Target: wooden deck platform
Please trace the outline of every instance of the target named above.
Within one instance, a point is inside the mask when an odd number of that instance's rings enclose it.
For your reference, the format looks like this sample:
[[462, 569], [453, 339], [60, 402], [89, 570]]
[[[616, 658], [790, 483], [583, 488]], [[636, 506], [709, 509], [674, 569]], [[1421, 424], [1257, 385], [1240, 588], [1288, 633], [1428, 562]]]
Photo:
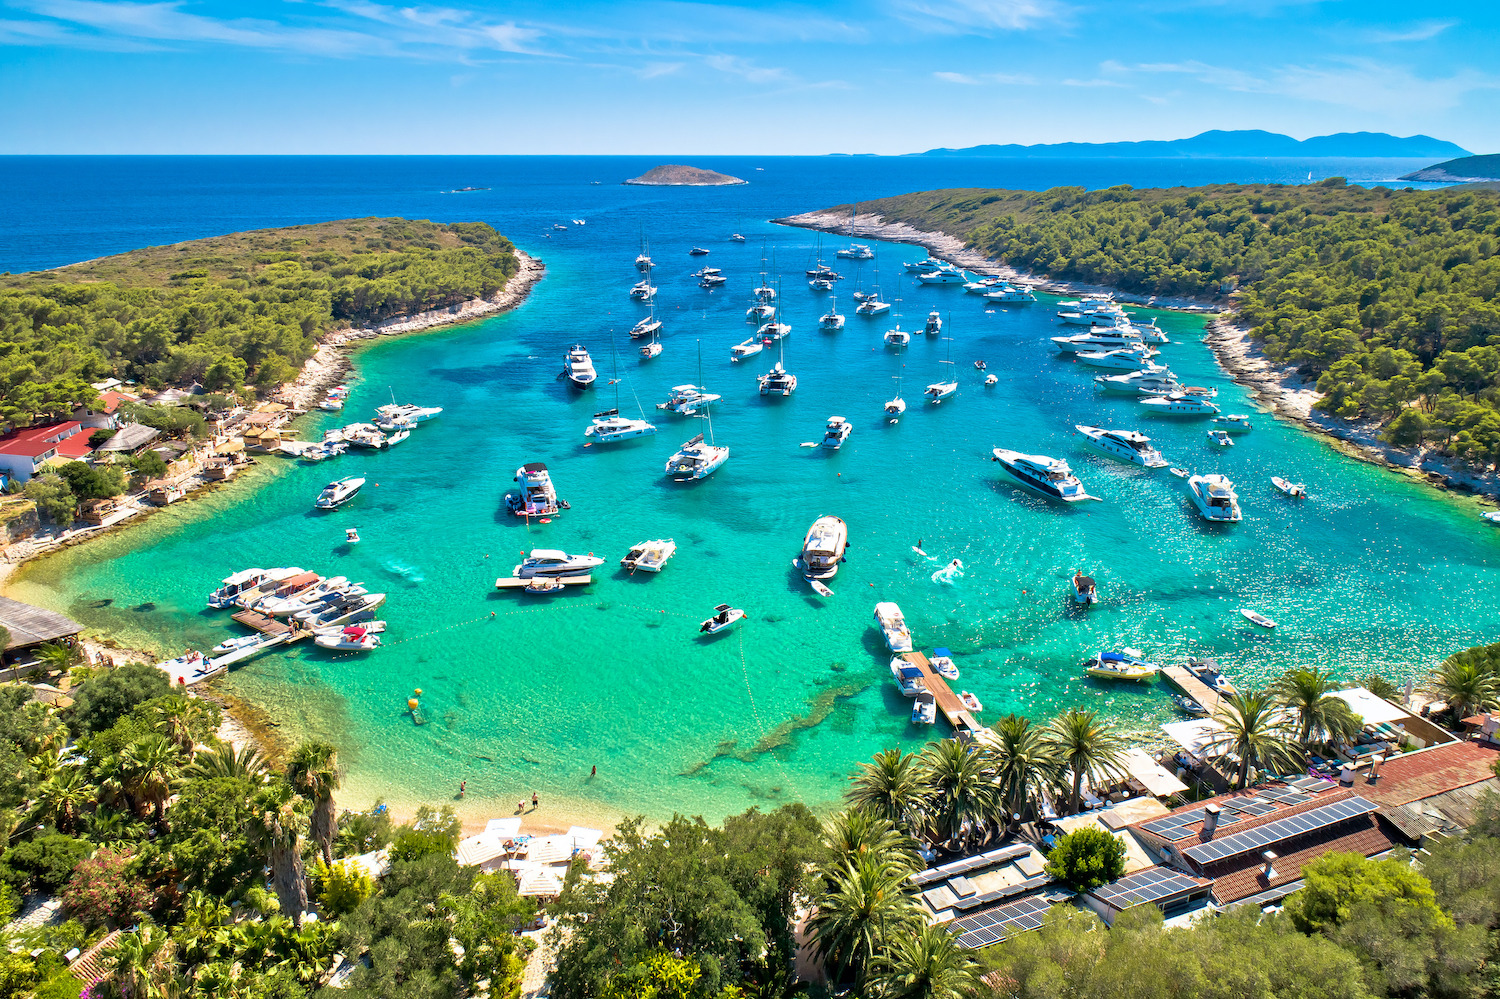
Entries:
[[231, 616], [233, 620], [250, 629], [271, 636], [280, 636], [288, 634], [293, 630], [289, 625], [267, 615], [252, 610], [243, 610], [235, 613]]
[[1182, 666], [1166, 666], [1160, 671], [1170, 684], [1205, 708], [1211, 717], [1216, 714], [1221, 700], [1221, 695]]
[[[528, 578], [508, 577], [498, 577], [495, 584], [497, 589], [523, 589], [532, 581]], [[593, 582], [591, 575], [555, 577], [566, 586], [579, 585], [589, 585]]]
[[977, 732], [983, 727], [948, 685], [946, 680], [935, 671], [923, 653], [913, 652], [901, 656], [921, 671], [927, 688], [933, 696], [939, 712], [945, 717], [956, 733]]

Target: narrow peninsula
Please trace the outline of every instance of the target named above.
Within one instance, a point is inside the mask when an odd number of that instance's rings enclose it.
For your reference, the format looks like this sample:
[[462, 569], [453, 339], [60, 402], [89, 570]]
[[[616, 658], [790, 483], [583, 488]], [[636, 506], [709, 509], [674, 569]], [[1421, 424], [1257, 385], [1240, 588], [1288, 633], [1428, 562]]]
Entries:
[[1500, 153], [1462, 157], [1445, 161], [1402, 176], [1402, 180], [1448, 183], [1500, 182]]
[[718, 172], [685, 165], [664, 165], [653, 168], [640, 176], [623, 181], [623, 185], [642, 186], [688, 186], [692, 187], [741, 185], [749, 183], [742, 179]]

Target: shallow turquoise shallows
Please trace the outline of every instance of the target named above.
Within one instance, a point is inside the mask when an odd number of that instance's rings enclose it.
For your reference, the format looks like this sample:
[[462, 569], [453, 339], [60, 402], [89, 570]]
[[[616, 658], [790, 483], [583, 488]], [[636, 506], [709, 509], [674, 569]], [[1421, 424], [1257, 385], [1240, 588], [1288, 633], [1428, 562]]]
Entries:
[[[238, 667], [227, 689], [266, 708], [291, 734], [333, 738], [350, 772], [345, 800], [444, 801], [467, 779], [470, 810], [508, 810], [534, 790], [559, 813], [602, 818], [626, 812], [724, 814], [754, 804], [834, 801], [854, 763], [889, 745], [916, 746], [934, 733], [911, 726], [871, 614], [877, 600], [899, 602], [921, 648], [950, 647], [987, 720], [1013, 710], [1042, 721], [1063, 707], [1091, 707], [1146, 737], [1173, 714], [1164, 684], [1113, 687], [1081, 677], [1081, 660], [1101, 649], [1133, 645], [1163, 663], [1210, 653], [1252, 687], [1292, 665], [1319, 665], [1355, 677], [1374, 667], [1403, 680], [1456, 649], [1495, 637], [1495, 536], [1473, 506], [1342, 456], [1322, 442], [1258, 412], [1212, 362], [1198, 317], [1157, 313], [1173, 340], [1162, 356], [1188, 383], [1217, 387], [1226, 412], [1250, 412], [1255, 429], [1222, 451], [1205, 441], [1206, 422], [1149, 418], [1127, 400], [1096, 394], [1091, 370], [1054, 355], [1055, 301], [991, 310], [957, 287], [918, 287], [894, 268], [921, 251], [877, 244], [887, 298], [901, 288], [904, 329], [920, 329], [929, 309], [941, 309], [946, 328], [898, 353], [881, 343], [895, 319], [850, 317], [842, 333], [817, 332], [828, 297], [811, 294], [801, 275], [814, 235], [748, 223], [749, 244], [713, 239], [708, 261], [687, 257], [693, 229], [655, 238], [666, 353], [643, 363], [622, 333], [645, 311], [626, 300], [638, 220], [631, 218], [607, 245], [541, 246], [549, 274], [521, 309], [477, 324], [379, 343], [360, 353], [350, 405], [336, 422], [350, 422], [394, 398], [445, 409], [390, 453], [353, 453], [314, 468], [265, 457], [249, 480], [31, 568], [13, 589], [122, 639], [168, 652], [211, 645], [234, 630], [225, 614], [203, 610], [203, 595], [238, 567], [297, 564], [388, 592], [386, 645], [370, 656], [339, 656], [305, 646]], [[1180, 479], [1119, 464], [1082, 448], [1074, 423], [1142, 429], [1176, 466], [1225, 473], [1238, 484], [1246, 521], [1214, 528], [1197, 518]], [[729, 363], [760, 262], [760, 235], [776, 240], [789, 323], [784, 359], [800, 385], [789, 399], [761, 399], [754, 380], [775, 358]], [[699, 344], [703, 384], [723, 395], [711, 431], [733, 454], [712, 479], [683, 486], [663, 477], [667, 455], [709, 424], [655, 411], [671, 385], [699, 381]], [[596, 553], [607, 560], [592, 587], [544, 597], [495, 592], [493, 584], [534, 547]], [[989, 454], [999, 446], [1066, 459], [1101, 502], [1060, 507], [1016, 490]], [[791, 565], [808, 525], [825, 513], [847, 520], [852, 547], [827, 599], [813, 595]], [[571, 507], [550, 524], [522, 523], [502, 510], [516, 468], [543, 460]], [[619, 409], [655, 420], [657, 436], [614, 446], [584, 447], [590, 415], [614, 405], [610, 330], [619, 356]], [[625, 575], [616, 562], [634, 541], [671, 536], [679, 552], [661, 575]], [[599, 386], [580, 393], [556, 377], [572, 341], [589, 346], [601, 373]], [[311, 508], [326, 481], [357, 472], [370, 480], [356, 501], [330, 515]], [[721, 601], [747, 609], [750, 619], [729, 635], [703, 639], [697, 625]], [[1068, 579], [1079, 568], [1097, 577], [1103, 602], [1083, 613], [1071, 604]], [[855, 430], [842, 451], [810, 449], [830, 415], [847, 416]], [[688, 274], [707, 261], [724, 269], [730, 284], [710, 296]], [[953, 370], [961, 386], [954, 399], [927, 406], [921, 390]], [[881, 411], [903, 371], [907, 416], [888, 426]], [[1287, 500], [1270, 487], [1273, 474], [1307, 483], [1309, 499]], [[1281, 622], [1274, 633], [1252, 628], [1237, 610], [1252, 607]], [[848, 313], [855, 267], [843, 261], [838, 301]], [[965, 570], [950, 586], [931, 577], [954, 557]], [[417, 687], [426, 724], [414, 725], [405, 703]], [[342, 543], [347, 526], [358, 526], [361, 544]], [[985, 388], [976, 358], [1000, 381]]]

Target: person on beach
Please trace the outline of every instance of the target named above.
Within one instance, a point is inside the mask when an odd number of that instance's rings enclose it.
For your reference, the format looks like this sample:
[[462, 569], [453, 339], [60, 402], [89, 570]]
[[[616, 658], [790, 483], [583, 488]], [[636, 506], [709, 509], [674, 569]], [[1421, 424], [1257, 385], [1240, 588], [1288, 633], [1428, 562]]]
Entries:
[[531, 798], [533, 810], [539, 807], [539, 799], [537, 793], [534, 791]]
[[465, 797], [466, 791], [466, 780], [462, 780], [460, 786], [458, 797], [461, 799]]
[[591, 777], [597, 777], [597, 765], [593, 765], [591, 768]]

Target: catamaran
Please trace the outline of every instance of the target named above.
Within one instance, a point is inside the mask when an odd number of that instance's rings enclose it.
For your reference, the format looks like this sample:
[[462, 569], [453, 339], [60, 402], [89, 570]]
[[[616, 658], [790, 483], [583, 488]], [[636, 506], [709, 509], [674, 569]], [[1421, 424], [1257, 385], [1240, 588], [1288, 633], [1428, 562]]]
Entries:
[[[931, 403], [937, 404], [955, 394], [958, 387], [957, 380], [952, 380], [950, 375], [950, 380], [937, 382], [928, 385], [923, 396]], [[952, 336], [944, 338], [948, 344], [948, 358], [939, 363], [949, 364], [951, 372], [953, 363], [951, 355]]]
[[836, 299], [830, 299], [829, 310], [819, 319], [819, 330], [826, 332], [835, 332], [843, 329], [845, 324], [845, 317], [837, 312]]

